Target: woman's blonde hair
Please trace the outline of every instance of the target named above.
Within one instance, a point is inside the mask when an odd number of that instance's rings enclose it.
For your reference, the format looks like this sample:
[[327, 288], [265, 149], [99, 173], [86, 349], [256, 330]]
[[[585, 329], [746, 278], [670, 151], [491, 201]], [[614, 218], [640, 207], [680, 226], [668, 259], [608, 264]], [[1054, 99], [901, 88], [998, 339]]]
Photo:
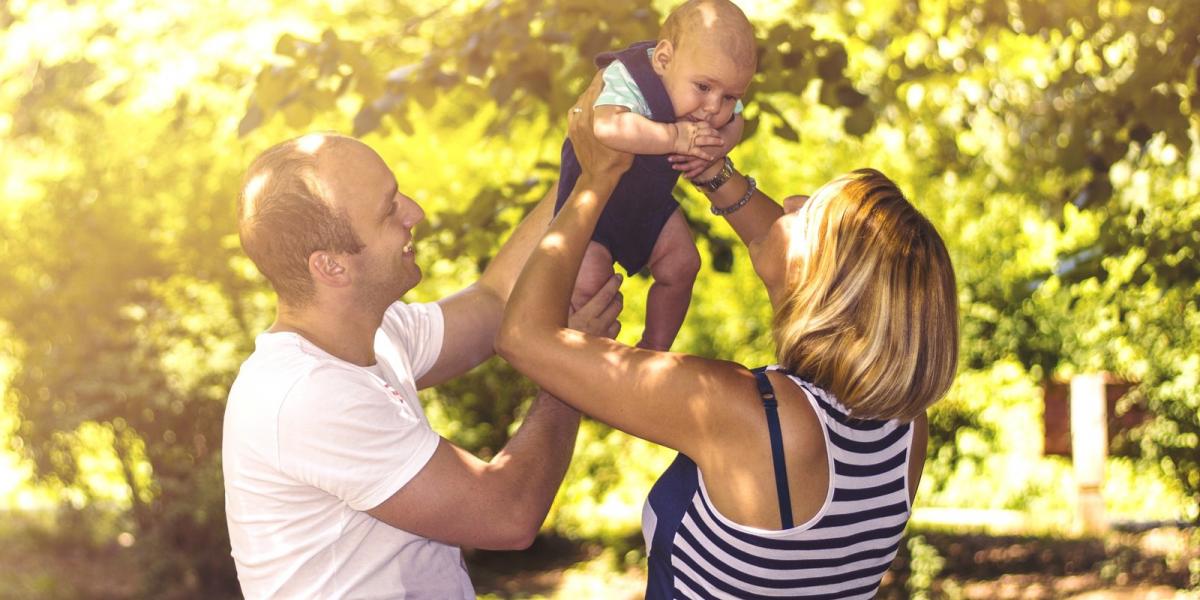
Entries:
[[853, 416], [866, 419], [914, 419], [946, 392], [955, 376], [958, 351], [958, 315], [955, 276], [947, 250], [935, 227], [908, 202], [893, 182], [877, 170], [861, 168], [826, 185], [801, 210], [793, 226], [804, 230], [793, 237], [786, 294], [775, 316], [774, 335], [781, 364], [794, 373], [833, 393]]

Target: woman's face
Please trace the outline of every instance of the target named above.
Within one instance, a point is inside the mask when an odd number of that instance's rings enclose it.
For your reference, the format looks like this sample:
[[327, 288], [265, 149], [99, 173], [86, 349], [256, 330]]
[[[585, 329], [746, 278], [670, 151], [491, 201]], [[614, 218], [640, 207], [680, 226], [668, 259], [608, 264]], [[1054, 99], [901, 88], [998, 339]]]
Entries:
[[814, 224], [809, 221], [820, 218], [820, 211], [840, 193], [849, 179], [840, 177], [824, 185], [815, 192], [811, 198], [805, 195], [788, 196], [783, 203], [784, 213], [765, 234], [748, 245], [749, 255], [756, 271], [766, 286], [773, 308], [778, 309], [781, 301], [787, 296], [789, 276], [795, 273], [794, 263], [809, 246], [804, 239]]

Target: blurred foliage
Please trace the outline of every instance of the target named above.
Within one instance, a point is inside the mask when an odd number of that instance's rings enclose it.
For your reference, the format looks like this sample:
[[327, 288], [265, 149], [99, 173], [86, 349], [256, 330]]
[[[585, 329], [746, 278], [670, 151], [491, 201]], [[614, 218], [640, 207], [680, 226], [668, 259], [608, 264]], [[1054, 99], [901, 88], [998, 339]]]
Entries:
[[[316, 128], [364, 135], [430, 217], [418, 233], [425, 279], [408, 300], [435, 300], [472, 281], [501, 240], [556, 177], [563, 113], [593, 71], [593, 54], [653, 36], [671, 3], [498, 0], [427, 4], [369, 0], [285, 3], [124, 3], [50, 0], [0, 3], [0, 259], [0, 360], [6, 367], [4, 406], [16, 416], [11, 446], [70, 508], [112, 510], [136, 539], [150, 591], [212, 598], [237, 593], [223, 520], [219, 448], [224, 395], [253, 339], [271, 320], [274, 300], [237, 245], [232, 206], [242, 171], [254, 154], [278, 140]], [[1070, 508], [1069, 465], [1037, 456], [1042, 382], [1099, 369], [1141, 383], [1118, 410], [1142, 403], [1155, 418], [1127, 436], [1137, 456], [1110, 462], [1110, 511], [1138, 516], [1153, 488], [1166, 497], [1150, 514], [1200, 518], [1200, 276], [1200, 151], [1200, 24], [1190, 0], [853, 0], [744, 3], [760, 32], [762, 59], [747, 102], [747, 138], [733, 158], [777, 197], [811, 190], [838, 173], [870, 164], [892, 175], [945, 235], [958, 271], [963, 319], [962, 374], [948, 398], [933, 409], [930, 457], [919, 502], [1061, 514]], [[707, 261], [676, 349], [758, 365], [771, 362], [770, 307], [734, 235], [689, 189], [679, 195]], [[641, 499], [671, 453], [588, 422], [548, 526], [566, 535], [604, 540], [623, 563], [638, 557], [627, 541], [636, 529]], [[501, 448], [533, 389], [499, 360], [423, 396], [438, 431], [486, 456]], [[647, 280], [627, 280], [624, 341], [639, 336]]]
[[909, 536], [906, 544], [910, 557], [910, 572], [907, 584], [908, 591], [914, 600], [927, 600], [931, 598], [930, 589], [935, 579], [944, 566], [945, 561], [938, 553], [936, 548], [925, 542], [924, 536], [919, 535]]

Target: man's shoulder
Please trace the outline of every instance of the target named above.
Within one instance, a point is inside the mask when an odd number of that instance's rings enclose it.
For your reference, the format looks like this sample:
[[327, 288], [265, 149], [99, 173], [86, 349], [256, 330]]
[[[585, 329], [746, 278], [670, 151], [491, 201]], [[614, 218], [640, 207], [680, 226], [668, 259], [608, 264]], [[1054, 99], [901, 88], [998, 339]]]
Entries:
[[390, 306], [385, 313], [376, 341], [376, 354], [386, 356], [395, 368], [401, 363], [407, 366], [402, 370], [408, 371], [414, 376], [426, 371], [439, 354], [443, 341], [445, 322], [441, 307], [436, 303], [406, 303], [399, 300]]
[[264, 380], [275, 385], [305, 377], [324, 366], [335, 366], [336, 360], [297, 334], [286, 332], [263, 333], [256, 338], [255, 351], [243, 362], [235, 382]]
[[428, 302], [408, 303], [398, 300], [390, 305], [385, 312], [380, 329], [386, 333], [393, 333], [402, 332], [434, 323], [441, 323], [443, 315], [440, 305], [435, 302]]
[[369, 378], [366, 374], [331, 356], [295, 333], [264, 333], [257, 338], [255, 351], [243, 362], [229, 393], [227, 414], [244, 406], [253, 412], [276, 411], [289, 396], [330, 385], [336, 385], [359, 378]]

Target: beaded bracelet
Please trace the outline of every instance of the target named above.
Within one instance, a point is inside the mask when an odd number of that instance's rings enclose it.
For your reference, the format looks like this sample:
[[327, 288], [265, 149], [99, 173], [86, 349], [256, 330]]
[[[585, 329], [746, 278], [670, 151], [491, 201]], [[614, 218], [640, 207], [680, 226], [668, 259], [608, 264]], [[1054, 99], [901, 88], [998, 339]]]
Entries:
[[756, 189], [756, 182], [753, 177], [747, 176], [748, 188], [742, 197], [735, 203], [723, 208], [718, 208], [715, 206], [710, 206], [710, 210], [714, 215], [721, 216], [727, 216], [735, 212], [747, 204]]

